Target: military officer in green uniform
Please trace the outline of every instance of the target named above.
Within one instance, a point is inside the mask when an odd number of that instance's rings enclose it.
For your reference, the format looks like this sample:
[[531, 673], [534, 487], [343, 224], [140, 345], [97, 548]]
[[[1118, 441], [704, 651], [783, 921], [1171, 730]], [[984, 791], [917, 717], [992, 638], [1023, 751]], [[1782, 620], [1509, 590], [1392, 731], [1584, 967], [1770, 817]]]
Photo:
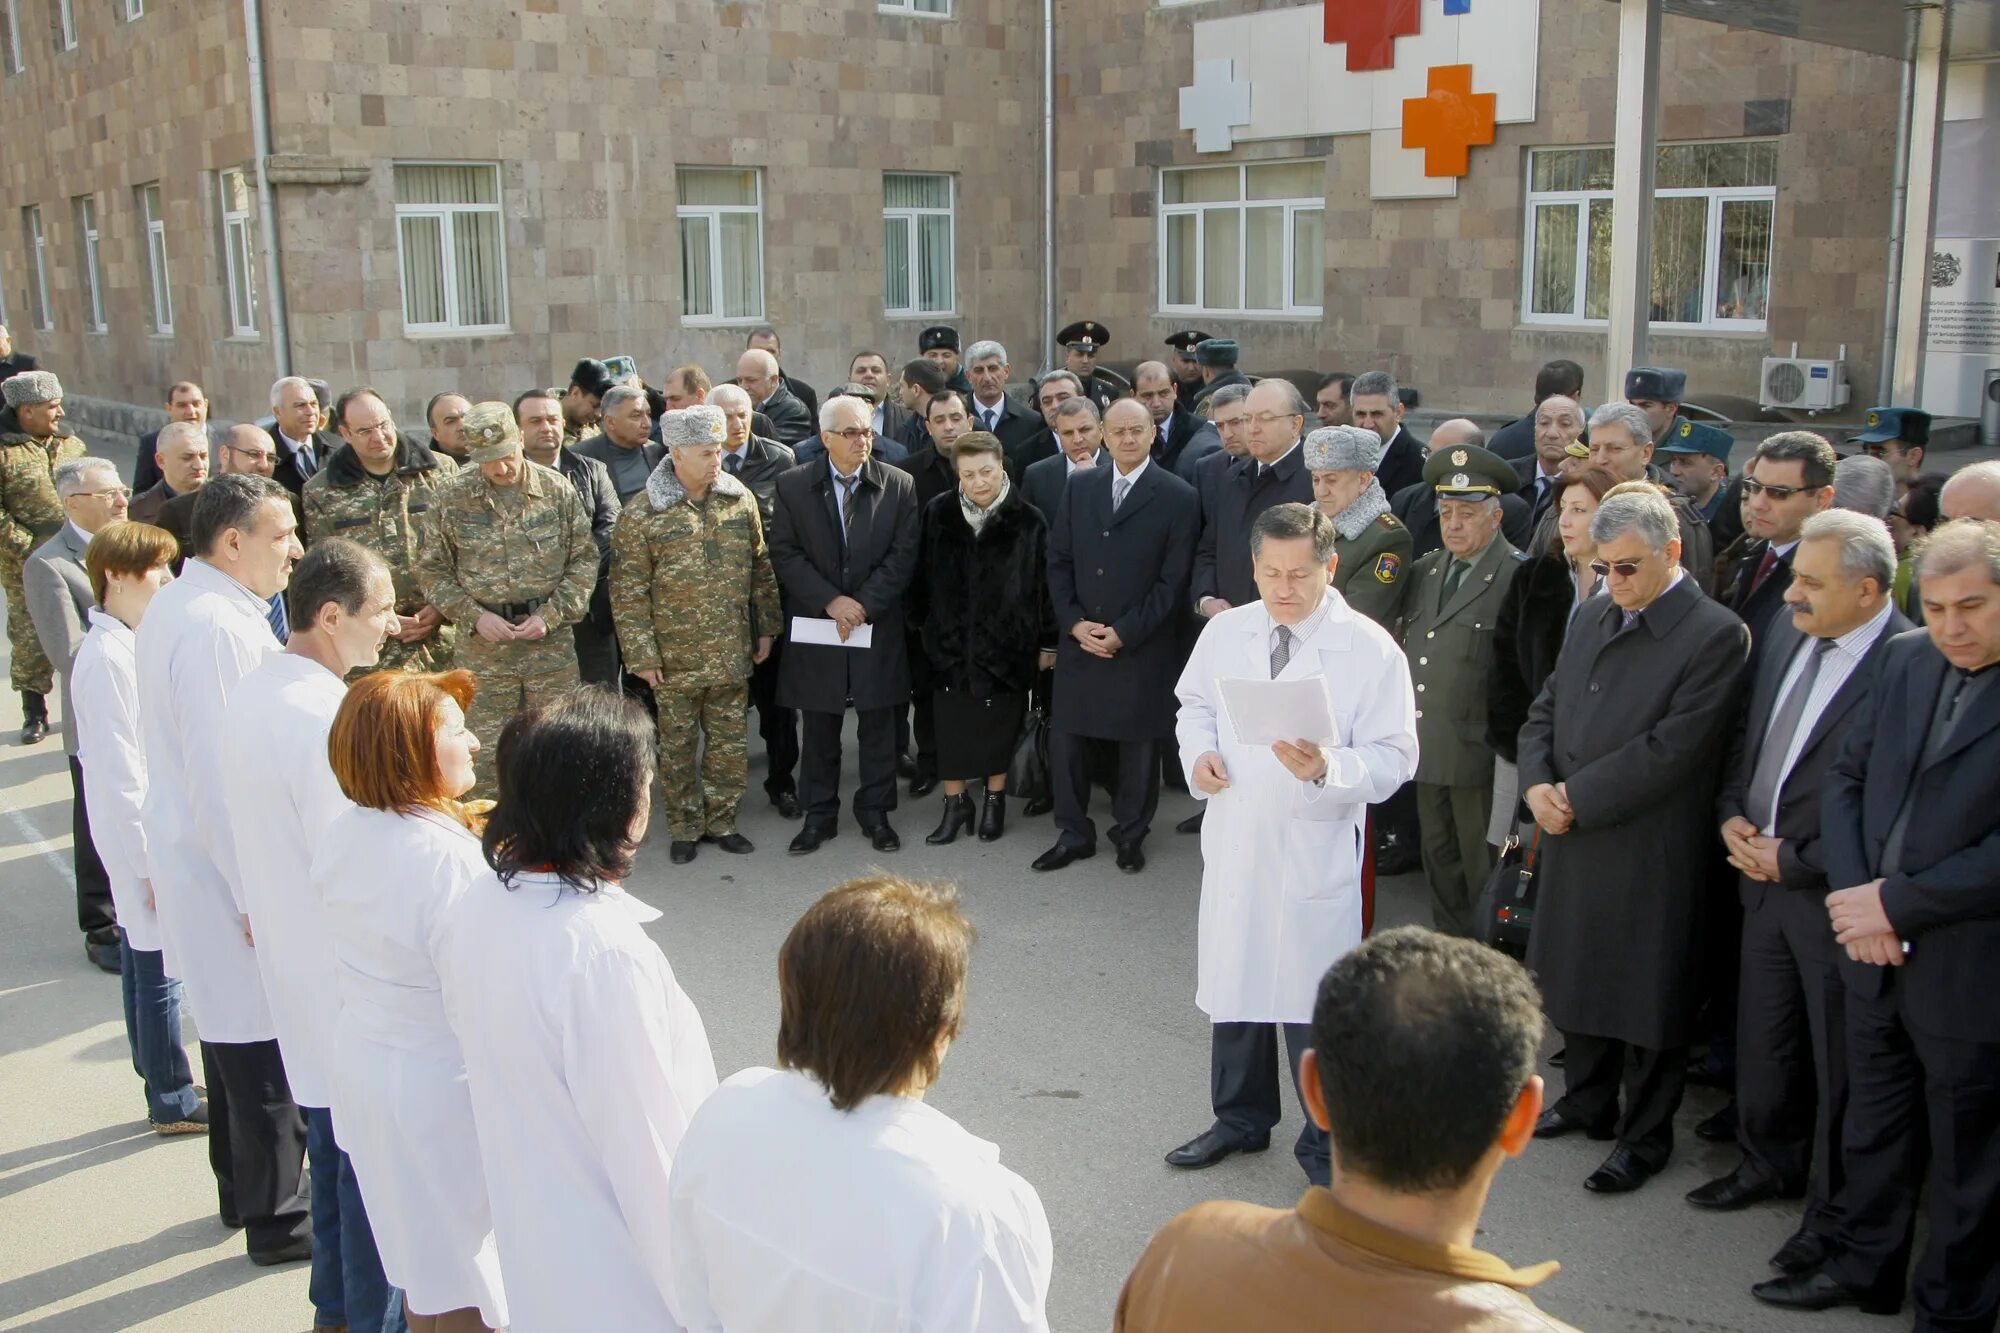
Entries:
[[[599, 559], [590, 517], [573, 485], [560, 473], [527, 460], [512, 409], [503, 402], [481, 402], [468, 411], [462, 425], [472, 464], [440, 487], [425, 530], [420, 559], [422, 583], [430, 601], [461, 629], [454, 665], [473, 671], [479, 688], [467, 712], [466, 726], [488, 746], [516, 713], [579, 685], [579, 671], [571, 627], [585, 615], [597, 579]], [[481, 765], [476, 796], [494, 795], [493, 764]]]
[[1195, 400], [1205, 383], [1198, 363], [1194, 357], [1194, 348], [1201, 342], [1208, 340], [1212, 335], [1204, 331], [1188, 329], [1172, 333], [1163, 341], [1170, 350], [1168, 363], [1175, 383], [1178, 407], [1192, 415], [1195, 411]]
[[1518, 488], [1518, 476], [1508, 462], [1485, 448], [1469, 444], [1443, 446], [1427, 459], [1423, 481], [1437, 492], [1443, 548], [1419, 559], [1404, 585], [1402, 636], [1416, 695], [1419, 761], [1415, 780], [1423, 867], [1431, 888], [1434, 926], [1444, 934], [1470, 935], [1472, 908], [1494, 864], [1487, 838], [1494, 774], [1494, 754], [1486, 740], [1493, 631], [1507, 590], [1526, 558], [1502, 536], [1500, 496]]
[[343, 443], [306, 482], [301, 493], [304, 544], [332, 535], [352, 540], [378, 553], [389, 564], [395, 584], [397, 623], [374, 669], [430, 671], [443, 670], [452, 659], [454, 632], [441, 611], [424, 594], [418, 574], [418, 555], [425, 524], [441, 484], [459, 470], [455, 461], [412, 441], [399, 439], [388, 407], [372, 389], [358, 388], [342, 394], [334, 414]]
[[1403, 583], [1412, 561], [1414, 541], [1407, 527], [1390, 512], [1390, 503], [1375, 473], [1384, 444], [1375, 431], [1351, 426], [1317, 427], [1304, 440], [1304, 465], [1311, 474], [1316, 506], [1331, 519], [1336, 531], [1336, 566], [1332, 584], [1352, 608], [1393, 633], [1401, 611]]
[[777, 581], [766, 547], [757, 499], [745, 484], [719, 467], [728, 427], [720, 407], [698, 406], [663, 414], [662, 437], [670, 452], [622, 512], [612, 538], [611, 604], [626, 668], [652, 686], [657, 706], [660, 781], [674, 864], [691, 862], [702, 839], [738, 855], [754, 849], [735, 826], [747, 779], [746, 712], [751, 668], [769, 657], [781, 618]]
[[1082, 384], [1084, 394], [1095, 402], [1101, 414], [1115, 401], [1132, 393], [1132, 385], [1125, 378], [1096, 364], [1097, 357], [1110, 340], [1109, 328], [1095, 320], [1081, 320], [1064, 327], [1057, 335], [1057, 343], [1065, 349], [1065, 366]]
[[11, 685], [21, 693], [24, 717], [22, 744], [36, 744], [48, 734], [47, 695], [54, 686], [53, 669], [42, 648], [27, 609], [21, 574], [27, 555], [62, 527], [66, 513], [52, 483], [55, 465], [86, 453], [82, 440], [63, 431], [62, 387], [53, 372], [33, 370], [11, 375], [0, 384], [5, 409], [0, 409], [0, 588], [5, 590]]

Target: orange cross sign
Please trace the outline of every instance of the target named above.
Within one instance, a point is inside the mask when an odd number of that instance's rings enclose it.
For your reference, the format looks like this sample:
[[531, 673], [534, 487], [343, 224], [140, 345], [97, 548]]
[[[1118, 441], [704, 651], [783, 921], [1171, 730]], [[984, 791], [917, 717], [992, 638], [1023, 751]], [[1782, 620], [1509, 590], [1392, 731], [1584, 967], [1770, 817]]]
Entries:
[[1393, 42], [1395, 37], [1418, 34], [1420, 25], [1419, 0], [1324, 0], [1324, 20], [1323, 39], [1326, 44], [1346, 43], [1346, 69], [1351, 72], [1389, 69], [1394, 65]]
[[1404, 100], [1402, 147], [1424, 150], [1427, 177], [1462, 176], [1469, 172], [1469, 146], [1493, 144], [1495, 135], [1497, 95], [1472, 92], [1472, 65], [1431, 66], [1425, 97]]

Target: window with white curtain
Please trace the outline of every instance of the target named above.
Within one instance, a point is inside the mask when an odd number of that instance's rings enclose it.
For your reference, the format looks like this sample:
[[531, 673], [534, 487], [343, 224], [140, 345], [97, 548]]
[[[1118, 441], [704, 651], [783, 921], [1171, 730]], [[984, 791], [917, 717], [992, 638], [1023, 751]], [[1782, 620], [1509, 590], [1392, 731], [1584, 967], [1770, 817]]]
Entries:
[[97, 222], [97, 207], [94, 195], [75, 196], [72, 201], [77, 231], [81, 266], [84, 325], [87, 332], [104, 333], [107, 328], [103, 298], [99, 232]]
[[0, 26], [0, 37], [5, 40], [4, 69], [9, 73], [20, 73], [24, 67], [20, 36], [18, 8], [20, 0], [5, 0], [4, 26]]
[[135, 21], [144, 16], [144, 0], [122, 0], [124, 17], [127, 22]]
[[75, 49], [78, 45], [78, 33], [75, 19], [74, 0], [58, 0], [59, 36], [60, 47], [64, 50]]
[[46, 239], [40, 206], [29, 206], [22, 209], [24, 245], [31, 267], [29, 294], [33, 308], [34, 327], [44, 332], [54, 329], [53, 313], [49, 290]]
[[[1667, 327], [1757, 331], [1765, 329], [1770, 296], [1777, 146], [1773, 140], [1660, 144], [1657, 149], [1651, 247], [1651, 323]], [[1613, 151], [1609, 147], [1534, 149], [1529, 158], [1522, 310], [1526, 323], [1596, 324], [1608, 319]]]
[[241, 170], [226, 170], [219, 174], [224, 265], [226, 278], [230, 330], [233, 337], [255, 337], [258, 332], [256, 273], [256, 245], [252, 219], [253, 190], [247, 174]]
[[683, 282], [683, 319], [689, 323], [715, 323], [763, 318], [761, 172], [754, 168], [678, 168], [677, 191]]
[[950, 313], [954, 307], [954, 179], [947, 174], [884, 173], [885, 308], [889, 315], [922, 315]]
[[877, 6], [880, 11], [926, 16], [949, 17], [951, 12], [951, 0], [877, 0]]
[[170, 334], [173, 330], [172, 306], [168, 277], [165, 219], [160, 186], [157, 182], [136, 187], [136, 200], [144, 228], [145, 253], [153, 331], [157, 334]]
[[1159, 237], [1161, 310], [1171, 312], [1238, 314], [1321, 315], [1324, 259], [1325, 167], [1317, 160], [1162, 171]]
[[412, 333], [504, 331], [508, 323], [504, 242], [497, 166], [492, 164], [398, 163], [394, 170], [405, 331]]

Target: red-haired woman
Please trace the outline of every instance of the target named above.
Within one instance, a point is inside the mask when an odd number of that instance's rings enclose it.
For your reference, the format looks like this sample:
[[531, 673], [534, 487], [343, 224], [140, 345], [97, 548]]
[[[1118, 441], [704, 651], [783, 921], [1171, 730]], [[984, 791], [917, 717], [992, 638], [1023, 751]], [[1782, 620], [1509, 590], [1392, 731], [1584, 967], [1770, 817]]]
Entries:
[[440, 674], [376, 673], [351, 686], [327, 740], [331, 767], [345, 795], [356, 804], [333, 822], [312, 868], [334, 949], [341, 1006], [333, 1060], [334, 1116], [370, 1217], [384, 1272], [403, 1292], [411, 1333], [476, 1333], [508, 1322], [463, 1058], [449, 1022], [431, 950], [438, 924], [471, 879], [487, 872], [479, 841], [484, 802], [465, 806], [457, 799], [472, 787], [479, 742], [465, 727], [464, 709], [474, 694], [474, 678], [463, 670]]

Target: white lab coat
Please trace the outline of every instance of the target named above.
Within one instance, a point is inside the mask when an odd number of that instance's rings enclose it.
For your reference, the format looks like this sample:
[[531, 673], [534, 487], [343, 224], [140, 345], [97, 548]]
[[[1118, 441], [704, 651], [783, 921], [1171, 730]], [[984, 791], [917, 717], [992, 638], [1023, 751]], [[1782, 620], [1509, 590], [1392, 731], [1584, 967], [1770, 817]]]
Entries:
[[295, 653], [272, 654], [238, 684], [223, 742], [222, 798], [232, 817], [238, 879], [234, 887], [250, 918], [255, 955], [294, 1101], [303, 1107], [326, 1108], [331, 1104], [329, 1073], [338, 1006], [333, 954], [319, 896], [310, 876], [312, 860], [333, 820], [351, 806], [331, 772], [326, 739], [346, 691], [345, 682], [321, 664]]
[[472, 882], [442, 925], [436, 957], [448, 1014], [462, 1046], [514, 1333], [652, 1333], [679, 1328], [671, 1300], [672, 1243], [668, 1218], [668, 1175], [688, 1119], [717, 1082], [703, 1022], [643, 926], [661, 915], [614, 885], [579, 894], [550, 875], [520, 875], [510, 890], [490, 871]]
[[680, 1317], [692, 1333], [1044, 1333], [1053, 1250], [1046, 1214], [1032, 1185], [1000, 1164], [998, 1149], [919, 1100], [874, 1095], [846, 1113], [834, 1109], [821, 1084], [805, 1073], [753, 1067], [733, 1076], [698, 1110], [675, 1158], [671, 1181], [675, 1290]]
[[[1270, 645], [1274, 624], [1261, 602], [1232, 609], [1208, 621], [1179, 682], [1178, 746], [1191, 791], [1209, 802], [1201, 834], [1204, 869], [1199, 915], [1197, 1005], [1216, 1022], [1310, 1023], [1319, 980], [1329, 965], [1360, 942], [1362, 930], [1361, 872], [1367, 804], [1384, 800], [1414, 775], [1418, 753], [1414, 696], [1406, 660], [1393, 638], [1328, 589], [1332, 604], [1313, 638], [1298, 642], [1280, 678], [1325, 677], [1337, 731], [1323, 787], [1299, 781], [1267, 747], [1241, 744], [1220, 711], [1217, 681], [1227, 678], [1270, 679]], [[1231, 785], [1204, 798], [1192, 781], [1195, 761], [1210, 750], [1221, 754]]]
[[141, 884], [148, 872], [149, 859], [142, 807], [146, 789], [146, 769], [139, 731], [135, 638], [130, 628], [99, 608], [89, 610], [89, 627], [71, 667], [72, 725], [80, 763], [88, 763], [89, 781], [84, 791], [92, 839], [107, 874], [118, 919], [130, 948], [144, 953], [163, 949], [158, 918]]
[[432, 952], [438, 929], [468, 885], [481, 876], [491, 882], [478, 840], [466, 828], [436, 810], [403, 814], [351, 806], [332, 820], [311, 866], [335, 963], [340, 1003], [331, 1070], [335, 1130], [359, 1180], [384, 1271], [414, 1312], [433, 1314], [477, 1305], [488, 1328], [504, 1328], [509, 1320], [463, 1056], [449, 1022]]
[[[143, 806], [153, 887], [169, 963], [185, 984], [207, 1042], [231, 1044], [272, 1040], [276, 1035], [253, 950], [243, 936], [231, 809], [219, 796], [224, 778], [223, 742], [235, 723], [231, 710], [239, 683], [266, 657], [281, 651], [267, 619], [269, 604], [227, 575], [197, 558], [186, 561], [182, 575], [155, 594], [136, 637], [140, 724], [148, 782]], [[258, 818], [254, 805], [241, 816]]]

